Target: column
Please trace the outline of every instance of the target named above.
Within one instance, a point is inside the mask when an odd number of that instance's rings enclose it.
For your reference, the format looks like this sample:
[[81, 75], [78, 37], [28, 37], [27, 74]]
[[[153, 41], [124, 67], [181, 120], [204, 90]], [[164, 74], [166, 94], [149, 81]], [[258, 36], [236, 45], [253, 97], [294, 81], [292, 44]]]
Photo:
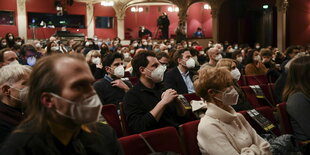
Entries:
[[279, 50], [279, 51], [284, 52], [286, 48], [286, 13], [288, 5], [288, 1], [286, 0], [277, 0], [277, 46]]
[[94, 34], [94, 26], [95, 28], [94, 23], [95, 25], [94, 18], [94, 7], [92, 3], [86, 3], [86, 9], [87, 25], [88, 23], [87, 28], [87, 37], [92, 38], [93, 38]]
[[179, 8], [179, 14], [178, 12], [179, 20], [179, 29], [183, 30], [186, 36], [187, 36], [187, 12], [188, 8], [187, 6], [183, 7], [182, 6], [178, 6]]
[[116, 13], [117, 21], [117, 35], [121, 40], [125, 39], [125, 23], [124, 21], [125, 13], [124, 13], [120, 11]]
[[211, 11], [212, 17], [212, 31], [213, 41], [216, 43], [220, 42], [219, 41], [219, 24], [218, 13], [218, 9], [214, 8], [213, 7]]
[[22, 39], [27, 40], [27, 24], [26, 7], [26, 0], [17, 0], [17, 17], [18, 29], [18, 33], [19, 37], [24, 38]]

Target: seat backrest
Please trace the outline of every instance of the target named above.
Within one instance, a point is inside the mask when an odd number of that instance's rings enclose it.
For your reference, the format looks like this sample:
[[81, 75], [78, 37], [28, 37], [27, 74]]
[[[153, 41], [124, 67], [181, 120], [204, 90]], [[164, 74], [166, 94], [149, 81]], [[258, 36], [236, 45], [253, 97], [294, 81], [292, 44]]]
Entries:
[[122, 102], [119, 103], [120, 107], [120, 117], [122, 128], [122, 129], [124, 136], [126, 136], [130, 134], [128, 124], [126, 120], [126, 116], [124, 112], [124, 103]]
[[[278, 129], [278, 124], [276, 120], [274, 115], [273, 110], [271, 107], [265, 106], [263, 107], [255, 108], [256, 110], [271, 122], [275, 125], [275, 127], [272, 131], [275, 135], [279, 136], [281, 133], [279, 127]], [[267, 133], [266, 132], [255, 120], [250, 117], [246, 111], [242, 111], [238, 112], [241, 113], [246, 119], [250, 124], [256, 131], [259, 134]]]
[[246, 80], [245, 75], [241, 75], [240, 79], [237, 81], [238, 85], [241, 86], [247, 86], [247, 84]]
[[247, 84], [250, 85], [257, 85], [268, 84], [268, 79], [266, 75], [259, 75], [251, 76], [253, 75], [249, 76], [251, 75], [246, 75]]
[[124, 73], [124, 77], [129, 77], [127, 78], [131, 77], [131, 73], [129, 71], [125, 71]]
[[189, 103], [190, 102], [193, 100], [200, 100], [202, 99], [195, 94], [196, 93], [192, 93], [190, 94], [183, 94], [183, 95]]
[[201, 154], [200, 150], [199, 149], [197, 138], [198, 127], [200, 120], [195, 120], [197, 121], [193, 121], [180, 125], [179, 130], [181, 138], [186, 150], [186, 154], [189, 155], [197, 155]]
[[116, 106], [113, 104], [106, 104], [108, 105], [104, 105], [103, 104], [101, 113], [109, 125], [115, 130], [118, 137], [122, 137], [123, 135], [122, 129], [118, 113], [117, 112]]
[[[168, 152], [168, 151], [177, 153], [185, 155], [183, 151], [182, 150], [182, 146], [177, 132], [175, 128], [173, 127], [167, 127], [158, 129], [148, 131], [141, 133], [143, 136], [151, 146], [156, 152]], [[145, 143], [138, 134], [134, 134], [126, 137], [119, 138], [119, 142], [120, 142], [126, 155], [145, 155], [152, 152], [150, 150]]]
[[290, 122], [289, 115], [286, 109], [286, 103], [281, 103], [277, 105], [277, 110], [280, 117], [280, 124], [282, 131], [283, 134], [293, 134], [293, 129]]
[[244, 93], [247, 100], [252, 106], [253, 108], [257, 108], [262, 106], [261, 105], [258, 101], [256, 97], [256, 95], [254, 91], [248, 86], [242, 86], [240, 87]]
[[129, 77], [129, 79], [132, 84], [132, 85], [136, 85], [138, 83], [139, 79], [136, 77]]

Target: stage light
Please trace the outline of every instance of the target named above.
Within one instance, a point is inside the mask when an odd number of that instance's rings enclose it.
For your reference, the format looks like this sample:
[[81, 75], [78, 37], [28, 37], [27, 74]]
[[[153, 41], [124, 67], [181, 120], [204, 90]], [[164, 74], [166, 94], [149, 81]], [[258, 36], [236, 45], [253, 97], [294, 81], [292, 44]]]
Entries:
[[263, 9], [268, 9], [269, 7], [269, 5], [263, 5]]

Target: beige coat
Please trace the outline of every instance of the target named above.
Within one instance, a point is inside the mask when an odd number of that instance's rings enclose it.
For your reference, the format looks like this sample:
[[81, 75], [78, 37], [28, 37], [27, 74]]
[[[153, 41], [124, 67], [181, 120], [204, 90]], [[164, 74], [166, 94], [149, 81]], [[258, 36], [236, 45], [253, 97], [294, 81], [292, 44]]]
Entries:
[[207, 103], [208, 109], [205, 115], [201, 120], [198, 127], [198, 133], [197, 138], [199, 147], [202, 154], [219, 155], [236, 155], [240, 154], [245, 155], [271, 155], [270, 148], [270, 144], [260, 137], [241, 114], [235, 112], [235, 110], [231, 107], [229, 107], [229, 112], [222, 109], [211, 103]]

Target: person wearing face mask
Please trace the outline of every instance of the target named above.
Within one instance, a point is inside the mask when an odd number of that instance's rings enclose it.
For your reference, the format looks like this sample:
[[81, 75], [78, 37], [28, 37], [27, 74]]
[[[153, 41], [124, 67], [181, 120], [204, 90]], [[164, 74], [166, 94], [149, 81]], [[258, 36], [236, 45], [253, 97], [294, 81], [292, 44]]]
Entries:
[[195, 72], [191, 70], [195, 67], [195, 61], [192, 56], [190, 51], [191, 50], [186, 48], [178, 51], [174, 54], [174, 61], [176, 62], [177, 66], [173, 68], [165, 74], [164, 79], [164, 84], [165, 88], [170, 88], [176, 90], [178, 94], [182, 94], [195, 93], [195, 92], [192, 79], [195, 74]]
[[7, 40], [4, 38], [3, 37], [0, 41], [0, 50], [6, 48], [8, 48]]
[[97, 80], [103, 78], [105, 74], [105, 72], [103, 68], [101, 56], [100, 52], [96, 50], [92, 50], [88, 52], [85, 58], [90, 68], [91, 72], [95, 78]]
[[259, 136], [243, 116], [242, 114], [236, 112], [231, 106], [237, 104], [238, 98], [239, 97], [238, 93], [233, 86], [233, 79], [230, 72], [226, 68], [206, 67], [199, 70], [198, 78], [195, 80], [194, 84], [197, 95], [203, 99], [206, 104], [208, 109], [198, 125], [198, 132], [197, 139], [199, 148], [201, 153], [204, 154], [220, 155], [229, 153], [234, 155], [241, 154], [257, 154], [271, 155], [270, 144]]
[[30, 75], [31, 70], [30, 68], [22, 65], [16, 64], [12, 64], [14, 65], [9, 65], [5, 66], [0, 69], [0, 96], [0, 132], [0, 146], [5, 139], [24, 118], [25, 103], [24, 103], [27, 92], [27, 88], [26, 84], [29, 78], [29, 73]]
[[161, 65], [155, 56], [155, 53], [146, 51], [141, 52], [134, 57], [132, 62], [133, 70], [134, 74], [139, 78], [139, 82], [131, 89], [126, 93], [124, 101], [124, 111], [128, 125], [132, 133], [137, 133], [167, 126], [177, 127], [186, 121], [185, 114], [186, 116], [186, 110], [183, 104], [176, 100], [178, 96], [177, 92], [172, 89], [168, 89], [163, 92], [163, 88], [161, 84], [166, 68]]
[[30, 66], [34, 66], [35, 65], [37, 60], [41, 57], [41, 54], [38, 52], [37, 51], [33, 45], [29, 44], [24, 44], [21, 48], [20, 53], [20, 57], [19, 59], [21, 64]]
[[115, 132], [107, 125], [98, 122], [102, 106], [99, 98], [92, 85], [95, 80], [90, 71], [85, 59], [82, 55], [76, 55], [54, 54], [54, 55], [43, 57], [33, 69], [28, 82], [29, 90], [26, 99], [28, 113], [27, 116], [8, 138], [1, 147], [1, 153], [6, 154], [29, 154], [29, 152], [35, 152], [35, 154], [49, 154], [52, 152], [55, 154], [112, 154], [119, 155], [123, 154], [120, 146], [117, 140]]
[[0, 50], [0, 68], [6, 65], [11, 64], [19, 64], [18, 59], [18, 58], [15, 52], [8, 48], [7, 48]]
[[9, 48], [13, 48], [15, 44], [15, 38], [13, 34], [11, 33], [7, 33], [5, 36], [5, 38], [7, 42], [7, 44]]
[[201, 66], [200, 69], [201, 69], [207, 66], [211, 67], [215, 67], [217, 63], [221, 58], [222, 60], [222, 56], [219, 49], [216, 47], [212, 48], [210, 48], [207, 52], [209, 59], [209, 61]]
[[124, 73], [123, 58], [122, 54], [117, 53], [113, 53], [111, 54], [106, 56], [104, 64], [104, 67], [107, 74], [103, 78], [98, 81], [94, 83], [94, 87], [103, 105], [104, 104], [115, 104], [118, 109], [119, 109], [119, 103], [122, 102], [125, 94], [132, 86], [130, 82], [131, 81], [124, 81], [120, 78], [124, 77]]
[[255, 50], [250, 50], [247, 56], [245, 70], [245, 75], [266, 75], [268, 71], [268, 70], [262, 62], [261, 58], [259, 54], [258, 50], [254, 49]]
[[223, 67], [229, 70], [233, 79], [233, 85], [232, 85], [236, 91], [237, 91], [239, 96], [238, 101], [236, 105], [232, 105], [235, 111], [250, 110], [254, 108], [248, 103], [246, 98], [245, 95], [242, 90], [238, 84], [238, 80], [240, 79], [241, 75], [241, 74], [237, 67], [237, 63], [235, 60], [231, 59], [223, 58], [217, 63], [216, 67]]

